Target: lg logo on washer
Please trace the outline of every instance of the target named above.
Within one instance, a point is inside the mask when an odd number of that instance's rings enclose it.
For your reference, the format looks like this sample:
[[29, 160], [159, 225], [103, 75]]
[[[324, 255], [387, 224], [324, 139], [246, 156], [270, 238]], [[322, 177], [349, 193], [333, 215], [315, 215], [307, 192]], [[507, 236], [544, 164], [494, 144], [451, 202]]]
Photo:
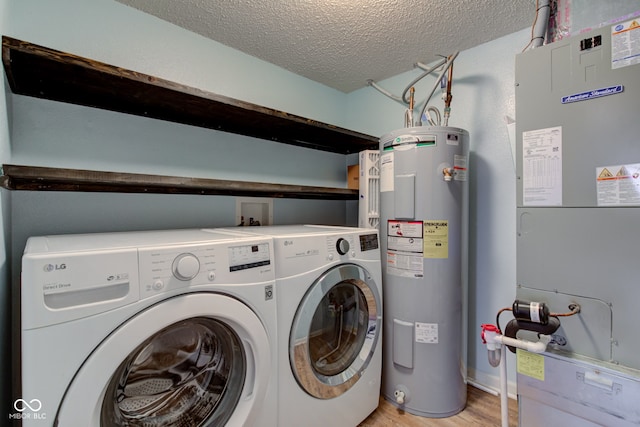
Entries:
[[67, 267], [65, 263], [60, 263], [62, 264], [46, 264], [43, 268], [44, 271], [46, 272], [50, 272], [58, 270], [65, 270]]
[[42, 402], [38, 399], [32, 399], [29, 401], [19, 398], [14, 403], [14, 408], [17, 412], [9, 414], [9, 419], [23, 419], [46, 420], [46, 413], [40, 411], [42, 408]]

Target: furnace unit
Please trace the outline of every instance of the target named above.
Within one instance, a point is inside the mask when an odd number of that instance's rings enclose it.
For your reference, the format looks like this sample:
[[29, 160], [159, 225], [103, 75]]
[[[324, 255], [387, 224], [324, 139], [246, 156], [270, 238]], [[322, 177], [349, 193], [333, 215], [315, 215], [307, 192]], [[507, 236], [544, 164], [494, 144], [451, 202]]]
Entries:
[[563, 322], [543, 355], [532, 357], [518, 350], [518, 383], [520, 427], [559, 425], [568, 426], [640, 426], [640, 408], [637, 404], [640, 393], [640, 342], [637, 331], [640, 266], [640, 19], [631, 19], [530, 50], [516, 57], [517, 199], [517, 297], [522, 300], [545, 302], [553, 312], [564, 312], [570, 304], [580, 304], [580, 315]]

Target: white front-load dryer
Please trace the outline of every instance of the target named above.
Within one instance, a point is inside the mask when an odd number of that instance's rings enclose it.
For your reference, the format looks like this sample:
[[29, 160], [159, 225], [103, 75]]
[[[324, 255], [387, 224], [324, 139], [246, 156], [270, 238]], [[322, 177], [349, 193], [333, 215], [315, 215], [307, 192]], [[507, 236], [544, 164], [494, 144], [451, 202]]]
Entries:
[[198, 230], [160, 231], [33, 237], [28, 240], [22, 260], [21, 331], [21, 418], [24, 426], [96, 427], [135, 426], [277, 426], [277, 327], [272, 240], [264, 237], [237, 237]]
[[378, 407], [380, 393], [382, 361], [382, 299], [380, 255], [377, 230], [371, 229], [301, 225], [236, 228], [227, 232], [246, 232], [273, 237], [275, 259], [278, 320], [279, 389], [278, 394], [279, 427], [355, 427]]

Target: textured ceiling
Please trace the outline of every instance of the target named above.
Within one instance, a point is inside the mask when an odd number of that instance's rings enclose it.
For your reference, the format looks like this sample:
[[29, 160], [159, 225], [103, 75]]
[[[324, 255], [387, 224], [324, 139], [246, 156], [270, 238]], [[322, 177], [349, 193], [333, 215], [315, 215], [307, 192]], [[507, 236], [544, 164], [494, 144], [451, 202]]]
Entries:
[[369, 79], [378, 81], [413, 69], [416, 62], [430, 63], [438, 59], [437, 55], [446, 55], [471, 48], [486, 42], [531, 26], [535, 15], [535, 0], [262, 0], [116, 0], [121, 3], [131, 6], [238, 50], [344, 92], [350, 92], [366, 85]]

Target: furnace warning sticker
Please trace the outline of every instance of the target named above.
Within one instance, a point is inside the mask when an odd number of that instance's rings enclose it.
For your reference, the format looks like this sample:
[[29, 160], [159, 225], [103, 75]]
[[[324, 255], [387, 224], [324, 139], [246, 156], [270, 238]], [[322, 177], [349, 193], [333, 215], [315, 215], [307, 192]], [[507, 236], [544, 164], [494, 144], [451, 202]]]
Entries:
[[620, 68], [640, 63], [640, 21], [637, 17], [636, 19], [616, 24], [611, 27], [611, 41], [612, 69]]
[[441, 259], [448, 259], [449, 236], [448, 220], [432, 220], [424, 222], [424, 258]]
[[387, 258], [386, 269], [388, 274], [401, 277], [412, 278], [421, 278], [424, 276], [423, 263], [423, 221], [409, 221], [389, 220], [387, 224]]
[[521, 349], [517, 349], [516, 353], [517, 373], [542, 381], [545, 379], [544, 356]]
[[596, 168], [597, 206], [636, 206], [640, 205], [640, 163], [635, 164], [631, 164], [600, 167]]

